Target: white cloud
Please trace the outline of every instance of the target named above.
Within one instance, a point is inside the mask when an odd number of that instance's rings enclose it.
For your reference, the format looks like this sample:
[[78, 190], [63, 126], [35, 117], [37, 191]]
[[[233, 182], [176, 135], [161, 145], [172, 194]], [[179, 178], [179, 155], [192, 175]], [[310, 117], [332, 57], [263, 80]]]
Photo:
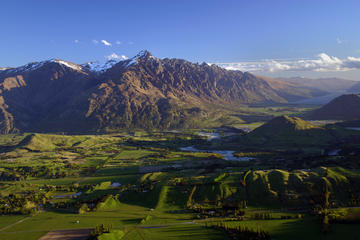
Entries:
[[79, 40], [75, 39], [77, 40], [74, 40], [74, 43], [77, 43], [75, 44], [79, 43]]
[[121, 41], [117, 40], [116, 43], [117, 45], [121, 45], [123, 43]]
[[347, 71], [351, 70], [360, 69], [360, 58], [350, 57], [345, 58], [347, 59], [341, 59], [334, 56], [330, 56], [325, 53], [321, 53], [314, 59], [306, 59], [284, 60], [273, 60], [275, 59], [256, 61], [243, 62], [221, 63], [215, 63], [219, 66], [231, 70], [236, 70], [254, 72], [268, 72], [291, 71], [313, 71], [317, 72], [334, 71]]
[[120, 56], [115, 53], [112, 53], [111, 55], [104, 57], [108, 60], [124, 60], [128, 59], [128, 57], [124, 55], [120, 55]]
[[360, 69], [360, 58], [350, 57], [348, 57], [345, 63], [345, 66], [349, 68], [350, 69]]
[[102, 43], [107, 46], [112, 46], [112, 44], [105, 40], [101, 40]]
[[95, 44], [98, 44], [100, 42], [98, 40], [94, 39], [91, 41]]

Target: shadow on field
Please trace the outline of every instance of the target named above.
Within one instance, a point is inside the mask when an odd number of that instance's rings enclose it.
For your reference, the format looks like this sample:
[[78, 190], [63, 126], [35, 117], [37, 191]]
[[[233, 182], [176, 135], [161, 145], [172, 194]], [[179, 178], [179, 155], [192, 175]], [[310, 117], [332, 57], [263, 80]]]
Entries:
[[209, 239], [214, 240], [224, 240], [228, 239], [228, 238], [225, 233], [219, 230], [204, 228], [206, 227], [194, 226], [183, 226], [185, 227], [178, 228], [168, 227], [170, 228], [155, 229], [158, 231], [162, 232], [170, 239], [174, 238], [175, 239], [189, 239], [191, 236], [191, 239], [195, 239], [200, 240], [204, 239], [209, 240]]

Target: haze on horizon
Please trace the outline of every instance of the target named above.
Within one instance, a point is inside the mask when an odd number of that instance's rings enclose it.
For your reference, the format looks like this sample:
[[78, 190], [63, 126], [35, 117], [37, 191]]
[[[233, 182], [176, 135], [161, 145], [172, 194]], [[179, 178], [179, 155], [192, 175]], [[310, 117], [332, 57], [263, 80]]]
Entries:
[[30, 62], [58, 58], [78, 63], [82, 63], [95, 60], [104, 61], [108, 59], [122, 59], [133, 56], [142, 49], [146, 49], [158, 57], [180, 58], [195, 62], [215, 63], [225, 68], [251, 72], [272, 77], [280, 77], [301, 76], [314, 78], [325, 77], [336, 77], [348, 79], [359, 80], [360, 66], [360, 40], [358, 11], [360, 2], [352, 0], [341, 1], [331, 0], [309, 1], [264, 0], [252, 1], [248, 0], [240, 1], [231, 0], [227, 1], [203, 0], [195, 1], [137, 0], [129, 2], [121, 1], [90, 1], [80, 0], [50, 1], [40, 0], [36, 1], [15, 0], [2, 2], [2, 13], [0, 17], [0, 26], [2, 30], [0, 41], [0, 67], [16, 67]]

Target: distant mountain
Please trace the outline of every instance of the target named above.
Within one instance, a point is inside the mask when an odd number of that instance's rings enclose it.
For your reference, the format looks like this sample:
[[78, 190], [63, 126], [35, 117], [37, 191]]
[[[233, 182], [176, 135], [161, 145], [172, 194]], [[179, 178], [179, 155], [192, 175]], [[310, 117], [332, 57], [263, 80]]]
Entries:
[[322, 107], [313, 111], [308, 117], [312, 119], [321, 120], [353, 120], [360, 119], [360, 94], [347, 94], [336, 98], [329, 103]]
[[295, 103], [304, 104], [327, 104], [333, 99], [344, 94], [349, 93], [354, 93], [351, 89], [359, 83], [358, 81], [349, 80], [338, 78], [321, 78], [315, 79], [300, 77], [295, 77], [291, 78], [278, 78], [279, 80], [295, 84], [295, 85], [303, 87], [307, 87], [313, 89], [317, 89], [321, 91], [326, 91], [328, 94], [323, 94], [319, 96], [312, 98], [303, 99], [295, 101]]
[[348, 90], [349, 93], [360, 93], [360, 82], [358, 82], [358, 83], [354, 85], [350, 88]]
[[279, 80], [295, 84], [301, 86], [313, 88], [328, 92], [342, 92], [347, 91], [355, 85], [359, 83], [358, 81], [349, 80], [338, 78], [321, 78], [315, 79], [300, 77], [293, 77], [291, 78], [276, 78], [279, 79]]
[[39, 132], [75, 132], [79, 133], [116, 130], [122, 128], [159, 128], [163, 129], [189, 127], [195, 127], [208, 117], [208, 113], [214, 109], [233, 108], [241, 104], [264, 103], [285, 103], [295, 99], [299, 100], [321, 95], [321, 92], [279, 81], [271, 80], [238, 71], [229, 71], [215, 65], [201, 64], [196, 64], [180, 59], [160, 59], [153, 56], [147, 51], [142, 51], [135, 57], [127, 60], [117, 61], [112, 60], [103, 65], [96, 63], [89, 63], [81, 65], [58, 59], [32, 63], [16, 68], [10, 68], [0, 71], [0, 133], [8, 133], [20, 131]]
[[287, 101], [292, 102], [300, 101], [305, 100], [309, 100], [320, 97], [329, 95], [329, 91], [325, 90], [319, 89], [315, 87], [304, 85], [302, 85], [298, 83], [289, 81], [285, 81], [281, 79], [277, 79], [259, 76], [256, 76], [268, 82], [271, 87], [276, 90], [279, 95], [287, 100]]

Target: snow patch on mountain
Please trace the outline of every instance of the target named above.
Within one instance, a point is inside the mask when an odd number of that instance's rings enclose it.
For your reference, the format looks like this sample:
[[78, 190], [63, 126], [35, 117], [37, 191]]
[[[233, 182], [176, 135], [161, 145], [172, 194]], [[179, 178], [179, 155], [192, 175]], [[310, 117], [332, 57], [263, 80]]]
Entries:
[[35, 70], [40, 67], [44, 65], [46, 61], [42, 61], [44, 62], [35, 62], [29, 63], [25, 65], [15, 68], [10, 68], [3, 70], [7, 73], [13, 73], [20, 72], [31, 71]]
[[124, 56], [123, 55], [119, 57], [113, 58], [112, 58], [104, 63], [103, 63], [99, 61], [88, 62], [88, 63], [82, 65], [83, 68], [88, 70], [92, 72], [102, 73], [113, 67], [114, 65], [119, 64], [126, 68], [136, 64], [138, 63], [138, 59], [142, 59], [146, 57], [148, 57], [152, 59], [157, 59], [151, 55], [148, 51], [142, 51], [132, 58], [128, 59]]
[[59, 59], [52, 59], [44, 61], [38, 62], [33, 62], [19, 67], [13, 68], [0, 68], [0, 72], [12, 73], [32, 71], [37, 69], [48, 63], [57, 63], [77, 71], [87, 71], [99, 73], [102, 73], [113, 67], [115, 65], [120, 63], [125, 68], [138, 64], [138, 61], [150, 59], [157, 61], [159, 61], [159, 59], [153, 56], [150, 52], [146, 50], [142, 50], [134, 57], [129, 59], [124, 55], [113, 57], [115, 56], [109, 55], [113, 58], [108, 58], [109, 60], [105, 62], [95, 61], [90, 62], [80, 65]]
[[57, 59], [53, 59], [49, 61], [52, 62], [53, 62], [61, 64], [66, 66], [67, 67], [71, 68], [75, 70], [80, 71], [82, 70], [82, 67], [79, 65], [69, 62], [62, 60]]
[[145, 59], [143, 58], [158, 59], [152, 55], [149, 51], [145, 50], [141, 50], [133, 59]]
[[3, 72], [10, 73], [15, 73], [24, 72], [33, 71], [43, 66], [48, 63], [55, 63], [60, 64], [69, 68], [73, 69], [77, 71], [81, 71], [82, 69], [82, 67], [76, 64], [66, 61], [58, 59], [52, 59], [48, 60], [39, 62], [32, 62], [22, 66], [14, 68], [8, 68], [2, 69]]
[[114, 59], [110, 59], [112, 60], [109, 60], [104, 63], [102, 63], [98, 61], [89, 62], [83, 65], [83, 67], [87, 68], [89, 71], [96, 72], [104, 72], [109, 69], [113, 67], [116, 64], [120, 62], [120, 61]]

